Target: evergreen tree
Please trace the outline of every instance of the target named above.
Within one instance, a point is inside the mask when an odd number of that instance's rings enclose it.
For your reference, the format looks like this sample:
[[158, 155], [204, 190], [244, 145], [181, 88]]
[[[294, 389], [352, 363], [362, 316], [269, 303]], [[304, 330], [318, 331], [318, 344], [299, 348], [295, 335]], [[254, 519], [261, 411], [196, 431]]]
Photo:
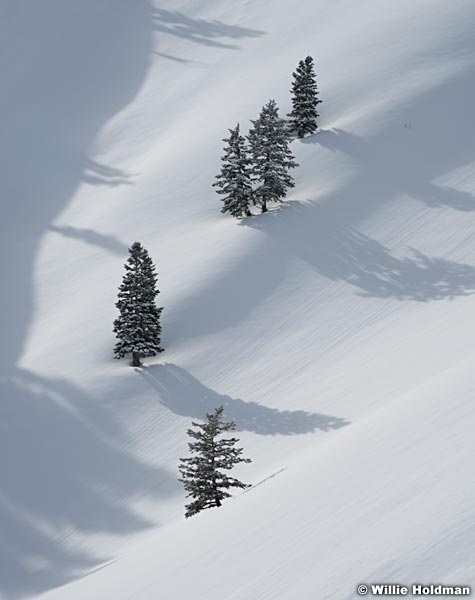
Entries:
[[223, 433], [235, 429], [235, 422], [222, 422], [223, 406], [216, 408], [213, 414], [207, 414], [207, 422], [203, 424], [192, 422], [193, 426], [199, 430], [188, 429], [187, 434], [196, 441], [188, 443], [190, 451], [196, 455], [190, 458], [182, 458], [179, 468], [182, 478], [178, 480], [183, 483], [188, 497], [195, 499], [187, 505], [185, 516], [190, 517], [207, 508], [221, 506], [223, 500], [231, 496], [226, 490], [233, 488], [245, 488], [250, 486], [228, 476], [224, 471], [229, 470], [239, 463], [250, 463], [251, 459], [241, 458], [243, 449], [233, 447], [239, 441], [237, 438], [215, 439]]
[[291, 124], [292, 130], [296, 132], [299, 138], [303, 138], [305, 134], [313, 134], [317, 129], [317, 119], [319, 115], [317, 111], [317, 105], [322, 102], [318, 98], [318, 94], [313, 57], [307, 56], [305, 60], [301, 60], [296, 70], [293, 74], [292, 93], [292, 110], [288, 116], [291, 117]]
[[274, 100], [270, 100], [262, 109], [258, 119], [252, 122], [253, 126], [250, 131], [248, 137], [252, 162], [251, 174], [257, 186], [254, 190], [254, 202], [261, 206], [262, 212], [266, 212], [268, 201], [281, 202], [285, 196], [287, 189], [295, 185], [293, 179], [289, 173], [289, 169], [297, 167], [289, 145], [291, 140], [291, 136], [285, 121], [279, 117], [277, 105]]
[[230, 137], [222, 140], [228, 144], [224, 149], [225, 154], [222, 158], [222, 165], [220, 174], [216, 176], [217, 181], [212, 186], [221, 188], [216, 193], [224, 195], [222, 200], [224, 203], [221, 213], [230, 212], [232, 216], [239, 217], [243, 215], [250, 216], [251, 214], [249, 207], [252, 199], [252, 187], [249, 170], [250, 160], [244, 137], [240, 135], [240, 128], [238, 123], [235, 129], [229, 129]]
[[156, 306], [155, 299], [159, 292], [156, 286], [157, 278], [154, 265], [146, 250], [139, 242], [135, 242], [129, 250], [130, 255], [125, 266], [126, 272], [119, 290], [116, 306], [120, 310], [120, 315], [114, 322], [114, 331], [118, 340], [114, 350], [115, 358], [119, 359], [127, 354], [132, 353], [132, 366], [141, 366], [141, 357], [154, 356], [163, 350], [160, 345], [160, 338], [161, 332], [160, 317], [163, 309]]

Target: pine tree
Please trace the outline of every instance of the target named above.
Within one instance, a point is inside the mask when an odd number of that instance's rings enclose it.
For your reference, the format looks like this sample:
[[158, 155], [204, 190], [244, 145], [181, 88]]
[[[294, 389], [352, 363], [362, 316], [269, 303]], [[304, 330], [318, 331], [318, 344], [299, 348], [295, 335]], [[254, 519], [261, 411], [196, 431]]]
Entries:
[[318, 94], [313, 57], [307, 56], [305, 60], [301, 60], [296, 70], [293, 74], [292, 93], [292, 110], [288, 116], [291, 117], [291, 124], [292, 130], [296, 132], [299, 138], [303, 137], [307, 134], [313, 134], [317, 129], [317, 119], [319, 115], [317, 111], [317, 105], [322, 102], [318, 98]]
[[239, 463], [250, 463], [251, 459], [241, 458], [243, 449], [233, 447], [240, 440], [236, 438], [220, 439], [215, 439], [224, 432], [235, 430], [235, 422], [222, 422], [223, 406], [219, 406], [212, 414], [207, 414], [207, 422], [203, 424], [192, 422], [193, 426], [199, 430], [188, 429], [187, 434], [196, 441], [188, 444], [191, 453], [197, 455], [190, 458], [181, 458], [179, 469], [182, 476], [179, 480], [183, 483], [188, 497], [195, 499], [187, 505], [185, 516], [190, 517], [205, 509], [221, 506], [223, 500], [231, 496], [226, 490], [233, 488], [244, 488], [251, 487], [228, 475], [222, 471], [230, 470]]
[[216, 176], [217, 181], [212, 186], [221, 188], [216, 193], [224, 195], [222, 200], [224, 204], [221, 213], [230, 212], [232, 216], [239, 217], [243, 215], [250, 216], [251, 214], [249, 206], [252, 200], [252, 187], [249, 170], [250, 160], [244, 137], [240, 135], [240, 128], [238, 123], [235, 129], [229, 129], [230, 137], [222, 140], [228, 144], [224, 149], [224, 155], [222, 158], [222, 165], [220, 174]]
[[294, 182], [288, 171], [298, 166], [294, 159], [290, 147], [291, 136], [285, 121], [279, 117], [277, 105], [274, 100], [270, 100], [262, 109], [258, 119], [252, 122], [253, 126], [250, 131], [248, 137], [252, 162], [251, 174], [257, 186], [254, 190], [255, 203], [261, 206], [262, 212], [266, 212], [268, 201], [281, 202], [285, 196], [288, 188], [294, 187]]
[[156, 306], [155, 299], [159, 292], [156, 286], [157, 278], [154, 265], [147, 251], [139, 242], [135, 242], [129, 250], [130, 255], [125, 266], [126, 272], [119, 290], [116, 306], [120, 310], [120, 315], [114, 322], [114, 331], [118, 340], [114, 350], [115, 358], [119, 359], [127, 354], [132, 353], [132, 366], [141, 366], [140, 358], [153, 356], [162, 351], [160, 338], [161, 332], [160, 317], [163, 309]]

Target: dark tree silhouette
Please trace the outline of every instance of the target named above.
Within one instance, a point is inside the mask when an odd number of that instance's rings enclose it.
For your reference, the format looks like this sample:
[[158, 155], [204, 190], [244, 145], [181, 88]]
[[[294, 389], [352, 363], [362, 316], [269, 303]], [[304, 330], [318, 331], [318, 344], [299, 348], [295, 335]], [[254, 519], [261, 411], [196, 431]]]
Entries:
[[269, 201], [281, 202], [286, 195], [287, 189], [295, 186], [293, 179], [289, 173], [289, 169], [294, 168], [298, 166], [293, 157], [290, 147], [291, 136], [285, 121], [279, 117], [277, 105], [274, 100], [270, 100], [262, 109], [258, 119], [252, 122], [253, 126], [250, 131], [248, 137], [252, 161], [251, 173], [257, 185], [254, 191], [255, 203], [261, 206], [262, 213], [268, 210], [267, 205]]
[[157, 278], [154, 265], [146, 250], [139, 242], [135, 242], [129, 250], [130, 255], [125, 266], [126, 272], [119, 290], [118, 299], [116, 305], [120, 312], [119, 316], [114, 322], [114, 331], [118, 339], [114, 352], [115, 358], [119, 359], [130, 353], [132, 354], [132, 366], [141, 366], [141, 358], [153, 356], [162, 351], [160, 338], [161, 332], [160, 317], [163, 309], [156, 306], [155, 299], [159, 292], [156, 286]]
[[223, 422], [223, 406], [219, 406], [213, 413], [207, 413], [207, 422], [203, 424], [191, 422], [199, 430], [188, 429], [187, 433], [194, 440], [188, 444], [191, 453], [196, 455], [192, 457], [180, 459], [181, 464], [179, 470], [182, 476], [179, 480], [183, 483], [188, 497], [192, 497], [193, 501], [186, 505], [185, 517], [190, 517], [205, 509], [221, 506], [223, 500], [231, 496], [227, 490], [231, 488], [245, 488], [249, 486], [223, 472], [229, 470], [239, 463], [251, 463], [250, 459], [241, 457], [243, 450], [234, 446], [239, 440], [235, 438], [216, 439], [223, 433], [235, 429], [235, 422]]
[[248, 151], [244, 137], [240, 135], [240, 128], [238, 123], [234, 129], [230, 129], [230, 137], [222, 140], [228, 144], [224, 149], [224, 155], [222, 158], [222, 165], [220, 174], [216, 176], [217, 181], [213, 185], [213, 187], [218, 187], [217, 193], [223, 195], [222, 201], [224, 202], [221, 212], [225, 213], [228, 212], [234, 217], [247, 216], [251, 216], [250, 207], [253, 193], [250, 172], [250, 160]]
[[314, 62], [312, 56], [307, 56], [305, 60], [301, 60], [296, 70], [293, 74], [292, 93], [292, 110], [288, 116], [291, 117], [291, 129], [296, 132], [299, 138], [303, 137], [307, 134], [313, 134], [317, 129], [317, 119], [319, 115], [317, 111], [317, 105], [322, 102], [318, 97], [318, 92], [314, 67]]

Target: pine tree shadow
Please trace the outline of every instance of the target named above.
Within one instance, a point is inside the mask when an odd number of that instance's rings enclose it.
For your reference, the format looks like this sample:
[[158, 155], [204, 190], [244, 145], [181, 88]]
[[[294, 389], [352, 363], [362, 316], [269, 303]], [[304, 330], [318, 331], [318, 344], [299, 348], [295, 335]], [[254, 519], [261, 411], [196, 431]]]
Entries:
[[[216, 20], [195, 19], [177, 11], [173, 11], [157, 8], [153, 9], [153, 17], [155, 30], [162, 34], [167, 34], [182, 38], [201, 45], [235, 50], [241, 48], [235, 44], [231, 44], [221, 41], [224, 39], [236, 39], [254, 37], [259, 37], [265, 32], [235, 25], [229, 25]], [[182, 60], [175, 57], [172, 60]]]
[[84, 162], [83, 181], [91, 185], [104, 185], [112, 187], [116, 187], [122, 185], [131, 185], [130, 176], [120, 169], [99, 163], [87, 157]]
[[[430, 145], [430, 139], [425, 139], [422, 134], [418, 138], [413, 132], [402, 129], [393, 131], [391, 137], [391, 144], [380, 138], [367, 141], [353, 133], [336, 128], [329, 130], [323, 130], [314, 135], [304, 138], [300, 141], [305, 144], [317, 144], [333, 152], [339, 151], [350, 156], [358, 167], [358, 175], [349, 181], [348, 187], [338, 192], [338, 198], [332, 197], [324, 200], [332, 203], [334, 211], [338, 210], [346, 223], [356, 218], [359, 213], [363, 217], [370, 213], [370, 208], [374, 204], [393, 199], [397, 196], [405, 195], [434, 208], [449, 208], [465, 212], [475, 211], [475, 197], [472, 193], [433, 183], [431, 180], [442, 173], [471, 162], [472, 158], [468, 153], [470, 146], [466, 141], [452, 151], [444, 148], [451, 160], [437, 173], [436, 164], [441, 164], [441, 156], [432, 150], [424, 152], [424, 145]], [[461, 163], [453, 163], [454, 159], [459, 154]], [[437, 145], [444, 145], [441, 140]], [[431, 162], [431, 154], [434, 158]]]
[[85, 228], [78, 228], [70, 226], [57, 226], [51, 225], [48, 229], [67, 238], [78, 240], [106, 250], [119, 256], [126, 257], [128, 252], [128, 247], [113, 236], [99, 233], [91, 229]]
[[48, 2], [48, 9], [41, 3], [31, 3], [27, 10], [19, 3], [12, 2], [6, 18], [0, 19], [0, 54], [2, 58], [3, 92], [0, 97], [0, 113], [8, 116], [2, 123], [2, 144], [0, 148], [1, 179], [10, 199], [2, 218], [4, 225], [0, 242], [3, 252], [15, 251], [15, 261], [2, 261], [0, 265], [1, 277], [6, 285], [2, 297], [4, 321], [1, 326], [3, 343], [0, 348], [0, 372], [6, 372], [15, 365], [27, 334], [33, 310], [34, 279], [33, 275], [40, 241], [48, 227], [68, 203], [81, 183], [112, 186], [130, 184], [129, 176], [118, 169], [102, 165], [87, 157], [97, 134], [109, 120], [132, 101], [147, 74], [154, 36], [150, 1], [121, 2], [111, 10], [101, 10], [95, 0], [81, 0], [79, 11], [77, 0], [63, 0], [59, 2]]
[[[422, 147], [429, 142], [421, 135], [417, 136], [412, 129], [408, 131], [402, 128], [393, 132], [393, 143], [382, 148], [382, 141], [376, 140], [367, 141], [353, 133], [336, 128], [322, 131], [314, 135], [305, 138], [301, 141], [306, 144], [318, 144], [333, 152], [341, 152], [353, 158], [360, 169], [360, 174], [356, 179], [351, 181], [351, 192], [355, 206], [361, 207], [362, 203], [357, 200], [362, 197], [366, 203], [369, 198], [384, 198], [389, 199], [398, 195], [406, 195], [431, 207], [452, 209], [466, 212], [475, 211], [475, 196], [468, 192], [433, 183], [430, 179], [435, 173], [434, 166], [441, 158], [432, 149], [428, 156]], [[471, 161], [467, 156], [463, 156], [462, 161]], [[430, 154], [434, 154], [434, 162], [431, 163]], [[454, 150], [451, 159], [458, 153]], [[343, 191], [342, 198], [347, 194]]]
[[247, 402], [221, 394], [205, 386], [184, 369], [173, 364], [166, 364], [143, 367], [137, 371], [157, 393], [160, 402], [175, 414], [201, 420], [205, 420], [207, 413], [212, 413], [216, 407], [223, 405], [226, 419], [234, 420], [238, 431], [251, 431], [260, 435], [292, 435], [310, 433], [316, 431], [327, 431], [340, 428], [350, 423], [343, 418], [298, 410], [294, 411], [282, 410], [267, 407], [254, 402]]
[[[292, 201], [258, 218], [242, 220], [240, 224], [265, 232], [276, 246], [285, 250], [286, 259], [297, 256], [308, 262], [322, 275], [336, 281], [344, 281], [358, 288], [361, 295], [420, 301], [436, 300], [471, 294], [475, 291], [475, 268], [469, 264], [461, 264], [441, 258], [429, 257], [411, 247], [403, 258], [397, 257], [381, 244], [358, 231], [357, 224], [366, 220], [374, 211], [402, 196], [409, 197], [434, 209], [454, 209], [468, 213], [475, 211], [475, 197], [471, 193], [434, 183], [439, 177], [472, 163], [474, 154], [475, 121], [468, 115], [469, 107], [475, 100], [475, 70], [472, 66], [451, 79], [421, 95], [399, 115], [399, 121], [388, 121], [376, 135], [366, 140], [355, 134], [341, 129], [322, 130], [297, 142], [304, 144], [317, 144], [331, 152], [346, 154], [356, 166], [355, 175], [347, 179], [342, 187], [319, 199], [318, 204], [311, 199], [307, 202]], [[454, 119], [440, 120], [439, 116], [449, 111]], [[412, 123], [411, 128], [405, 128], [401, 122]]]
[[0, 496], [0, 591], [10, 598], [36, 593], [61, 585], [84, 574], [112, 557], [91, 555], [68, 542], [72, 532], [82, 535], [105, 534], [115, 536], [131, 534], [157, 525], [131, 508], [139, 497], [152, 498], [169, 497], [180, 492], [175, 476], [162, 469], [143, 462], [127, 448], [127, 435], [117, 415], [64, 380], [47, 378], [19, 369], [10, 378], [0, 378], [2, 402], [0, 406], [0, 470], [2, 477]]
[[[347, 179], [345, 187], [323, 199], [335, 216], [338, 215], [341, 225], [354, 226], [370, 214], [374, 208], [399, 196], [406, 195], [431, 207], [450, 208], [464, 212], [475, 211], [475, 196], [471, 193], [435, 183], [437, 179], [461, 167], [471, 165], [474, 158], [473, 140], [475, 136], [475, 121], [471, 118], [470, 107], [475, 101], [475, 66], [472, 64], [453, 71], [453, 76], [415, 98], [413, 102], [392, 113], [383, 126], [376, 134], [364, 139], [354, 133], [337, 128], [322, 130], [301, 140], [304, 145], [317, 144], [331, 152], [338, 152], [346, 155], [355, 163], [356, 175]], [[440, 118], [449, 113], [451, 118]]]
[[468, 264], [458, 263], [441, 258], [428, 257], [414, 248], [408, 248], [408, 256], [401, 258], [394, 255], [381, 243], [349, 227], [338, 226], [324, 206], [294, 201], [270, 212], [258, 219], [249, 219], [241, 225], [262, 230], [281, 246], [287, 248], [288, 254], [298, 256], [309, 263], [323, 276], [334, 281], [343, 281], [357, 288], [360, 295], [365, 296], [424, 302], [434, 300], [450, 299], [475, 293], [475, 267]]
[[153, 54], [162, 58], [184, 65], [202, 65], [203, 63], [194, 60], [181, 58], [170, 54], [165, 52], [153, 51]]

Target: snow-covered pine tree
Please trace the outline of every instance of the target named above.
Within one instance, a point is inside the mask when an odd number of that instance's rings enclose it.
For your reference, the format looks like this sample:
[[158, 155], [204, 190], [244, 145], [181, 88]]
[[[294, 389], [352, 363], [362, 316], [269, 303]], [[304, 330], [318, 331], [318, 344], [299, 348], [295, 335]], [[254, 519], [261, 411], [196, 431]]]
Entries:
[[222, 158], [222, 165], [220, 174], [216, 176], [217, 181], [213, 183], [213, 187], [218, 187], [217, 193], [223, 195], [222, 201], [224, 202], [221, 212], [230, 212], [232, 216], [239, 217], [243, 215], [251, 216], [250, 207], [252, 199], [252, 187], [249, 169], [250, 161], [245, 139], [240, 133], [240, 127], [238, 123], [235, 128], [229, 130], [230, 134], [229, 138], [222, 139], [227, 144], [224, 149], [224, 155]]
[[292, 130], [296, 132], [299, 138], [303, 137], [307, 134], [313, 134], [317, 129], [317, 119], [319, 115], [317, 111], [317, 105], [322, 102], [318, 97], [318, 92], [314, 67], [314, 62], [312, 56], [307, 56], [305, 60], [301, 60], [296, 70], [293, 74], [292, 93], [292, 110], [289, 114], [291, 126]]
[[154, 356], [163, 350], [160, 345], [161, 328], [160, 317], [163, 309], [156, 306], [155, 299], [159, 292], [156, 285], [157, 277], [154, 265], [147, 251], [139, 242], [135, 242], [129, 250], [130, 255], [125, 266], [126, 272], [119, 290], [116, 306], [120, 310], [120, 315], [114, 322], [114, 331], [118, 340], [114, 350], [115, 358], [119, 359], [127, 354], [132, 353], [132, 366], [140, 366], [142, 357]]
[[258, 185], [254, 190], [254, 202], [261, 206], [262, 212], [266, 212], [268, 201], [281, 202], [285, 196], [288, 188], [294, 187], [294, 181], [288, 170], [298, 166], [293, 157], [290, 147], [291, 136], [285, 121], [279, 117], [277, 105], [274, 100], [270, 100], [262, 109], [258, 119], [252, 122], [253, 126], [249, 133], [248, 138], [252, 162], [251, 172], [253, 180]]
[[188, 497], [195, 499], [187, 505], [185, 515], [188, 518], [207, 508], [217, 507], [221, 506], [223, 500], [231, 496], [226, 490], [233, 488], [246, 488], [250, 486], [228, 476], [224, 471], [230, 470], [239, 463], [251, 463], [250, 459], [241, 457], [243, 449], [233, 447], [239, 441], [237, 438], [215, 439], [223, 433], [235, 429], [235, 422], [223, 422], [223, 406], [219, 406], [213, 413], [207, 415], [207, 422], [203, 424], [191, 422], [198, 430], [188, 429], [187, 434], [195, 440], [188, 444], [191, 453], [196, 455], [192, 457], [179, 459], [182, 464], [178, 467], [182, 477], [179, 481], [183, 483]]

